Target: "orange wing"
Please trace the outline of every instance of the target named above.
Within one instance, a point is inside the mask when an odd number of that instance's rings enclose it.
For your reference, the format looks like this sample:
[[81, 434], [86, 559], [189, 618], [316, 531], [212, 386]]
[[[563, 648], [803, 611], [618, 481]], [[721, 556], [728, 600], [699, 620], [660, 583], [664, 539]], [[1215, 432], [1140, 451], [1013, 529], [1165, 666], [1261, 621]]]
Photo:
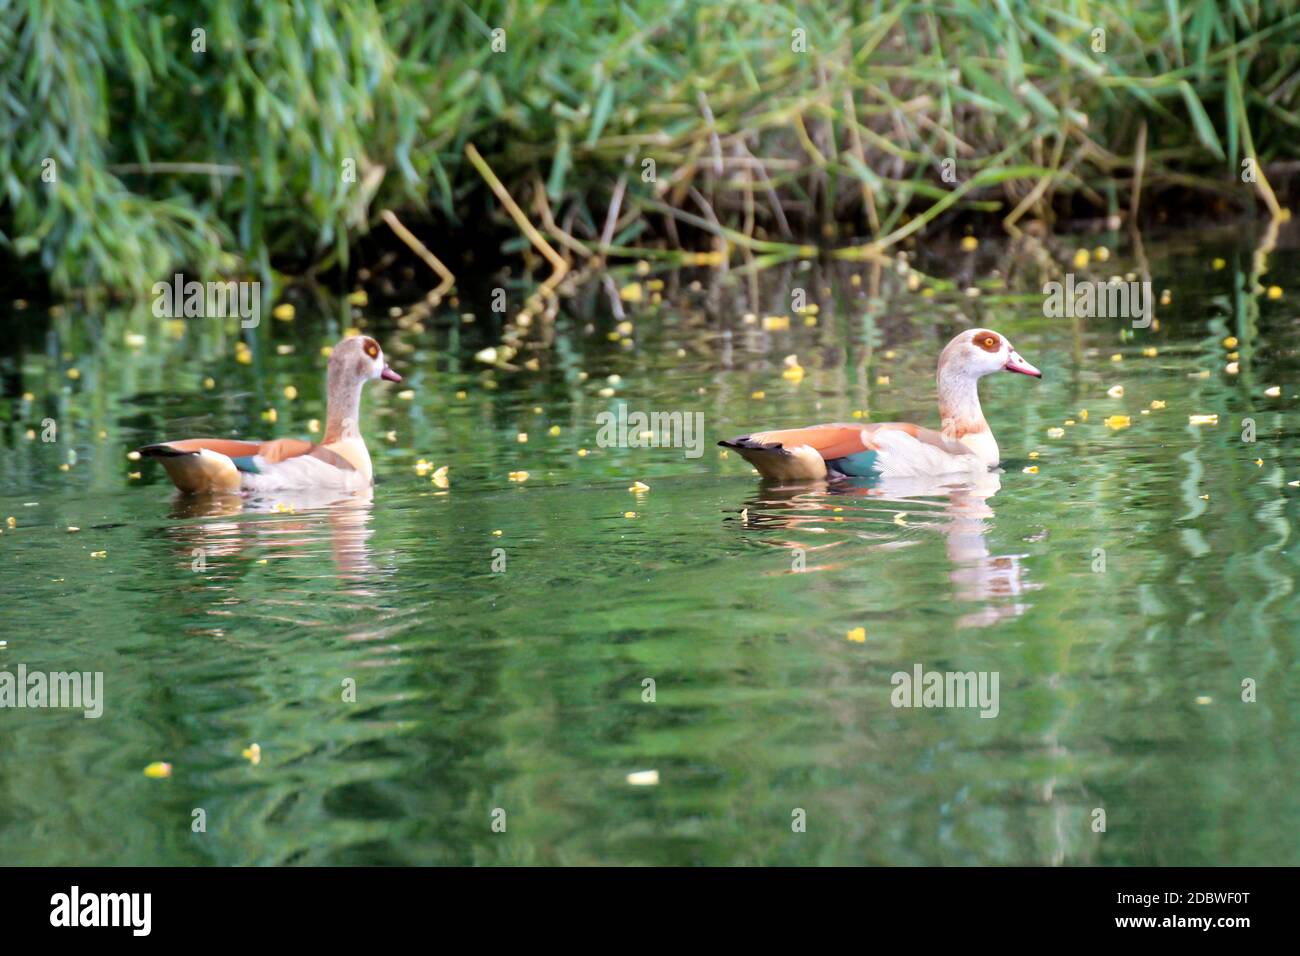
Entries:
[[864, 441], [862, 425], [834, 424], [825, 424], [803, 428], [770, 431], [752, 434], [745, 437], [751, 442], [764, 444], [769, 443], [779, 443], [787, 449], [806, 445], [813, 447], [825, 460], [832, 460], [875, 448]]
[[198, 438], [157, 443], [180, 452], [195, 452], [207, 450], [232, 458], [239, 458], [260, 455], [269, 462], [276, 462], [310, 453], [315, 446], [310, 442], [301, 439], [283, 438], [265, 442], [210, 438]]

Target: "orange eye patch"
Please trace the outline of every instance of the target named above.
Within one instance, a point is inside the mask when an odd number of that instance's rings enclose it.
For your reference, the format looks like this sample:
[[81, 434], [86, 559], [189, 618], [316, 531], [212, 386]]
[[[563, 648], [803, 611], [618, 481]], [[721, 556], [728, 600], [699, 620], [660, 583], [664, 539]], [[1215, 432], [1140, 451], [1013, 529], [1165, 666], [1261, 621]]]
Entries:
[[990, 333], [981, 333], [974, 338], [974, 344], [987, 351], [993, 353], [998, 351], [1001, 346], [1001, 341], [997, 336]]
[[373, 359], [378, 357], [380, 349], [377, 343], [373, 339], [367, 338], [364, 341], [363, 349], [366, 354]]

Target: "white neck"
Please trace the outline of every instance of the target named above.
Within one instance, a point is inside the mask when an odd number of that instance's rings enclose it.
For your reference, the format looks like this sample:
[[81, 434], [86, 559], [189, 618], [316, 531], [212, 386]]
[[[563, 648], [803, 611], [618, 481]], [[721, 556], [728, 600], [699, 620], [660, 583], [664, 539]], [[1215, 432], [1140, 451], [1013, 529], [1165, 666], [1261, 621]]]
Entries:
[[364, 383], [361, 379], [346, 383], [329, 383], [327, 402], [327, 420], [323, 444], [329, 444], [348, 438], [360, 438], [359, 423], [359, 408], [361, 393]]
[[937, 383], [942, 433], [945, 439], [962, 443], [971, 449], [990, 467], [996, 466], [1000, 459], [1000, 452], [982, 412], [977, 387], [978, 377], [959, 367], [950, 368], [941, 364], [937, 376]]

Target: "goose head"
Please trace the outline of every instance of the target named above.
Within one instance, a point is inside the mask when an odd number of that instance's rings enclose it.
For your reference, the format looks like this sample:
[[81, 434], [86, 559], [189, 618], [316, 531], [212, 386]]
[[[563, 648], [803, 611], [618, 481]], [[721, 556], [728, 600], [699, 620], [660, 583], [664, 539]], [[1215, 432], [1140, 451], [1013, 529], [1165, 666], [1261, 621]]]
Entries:
[[1021, 357], [1006, 337], [994, 331], [981, 328], [962, 332], [953, 338], [944, 349], [939, 360], [938, 373], [940, 378], [955, 378], [975, 380], [999, 371], [1013, 372], [1041, 378], [1041, 371]]
[[376, 340], [368, 336], [360, 335], [343, 339], [333, 349], [330, 355], [328, 370], [328, 378], [331, 390], [336, 387], [349, 391], [369, 380], [380, 379], [397, 382], [402, 380], [400, 375], [391, 369], [386, 362], [383, 351]]

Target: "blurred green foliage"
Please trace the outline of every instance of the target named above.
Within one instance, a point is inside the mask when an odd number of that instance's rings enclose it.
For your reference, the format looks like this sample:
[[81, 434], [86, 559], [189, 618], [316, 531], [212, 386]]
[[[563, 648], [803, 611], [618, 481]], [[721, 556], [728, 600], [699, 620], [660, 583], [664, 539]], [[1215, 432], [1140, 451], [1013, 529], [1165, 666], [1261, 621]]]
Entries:
[[[1110, 214], [1126, 209], [1134, 181], [1273, 201], [1264, 174], [1271, 164], [1299, 159], [1300, 15], [1294, 0], [1129, 0], [1088, 4], [1064, 0], [954, 0], [946, 4], [842, 0], [802, 4], [681, 0], [493, 0], [384, 3], [370, 0], [178, 0], [0, 0], [0, 246], [8, 257], [36, 263], [56, 290], [97, 285], [141, 294], [179, 267], [209, 273], [269, 272], [271, 264], [346, 263], [349, 245], [385, 204], [458, 231], [482, 180], [463, 157], [470, 140], [531, 213], [548, 212], [578, 243], [599, 246], [614, 182], [626, 174], [627, 192], [609, 246], [632, 246], [651, 223], [642, 213], [681, 210], [759, 236], [833, 235], [844, 221], [885, 239], [913, 216], [925, 224], [948, 209], [1046, 216], [1066, 196]], [[1242, 183], [1241, 163], [1258, 158], [1261, 184]], [[941, 176], [945, 158], [966, 190], [953, 202], [954, 184]], [[655, 160], [655, 182], [644, 179], [645, 159]]]

